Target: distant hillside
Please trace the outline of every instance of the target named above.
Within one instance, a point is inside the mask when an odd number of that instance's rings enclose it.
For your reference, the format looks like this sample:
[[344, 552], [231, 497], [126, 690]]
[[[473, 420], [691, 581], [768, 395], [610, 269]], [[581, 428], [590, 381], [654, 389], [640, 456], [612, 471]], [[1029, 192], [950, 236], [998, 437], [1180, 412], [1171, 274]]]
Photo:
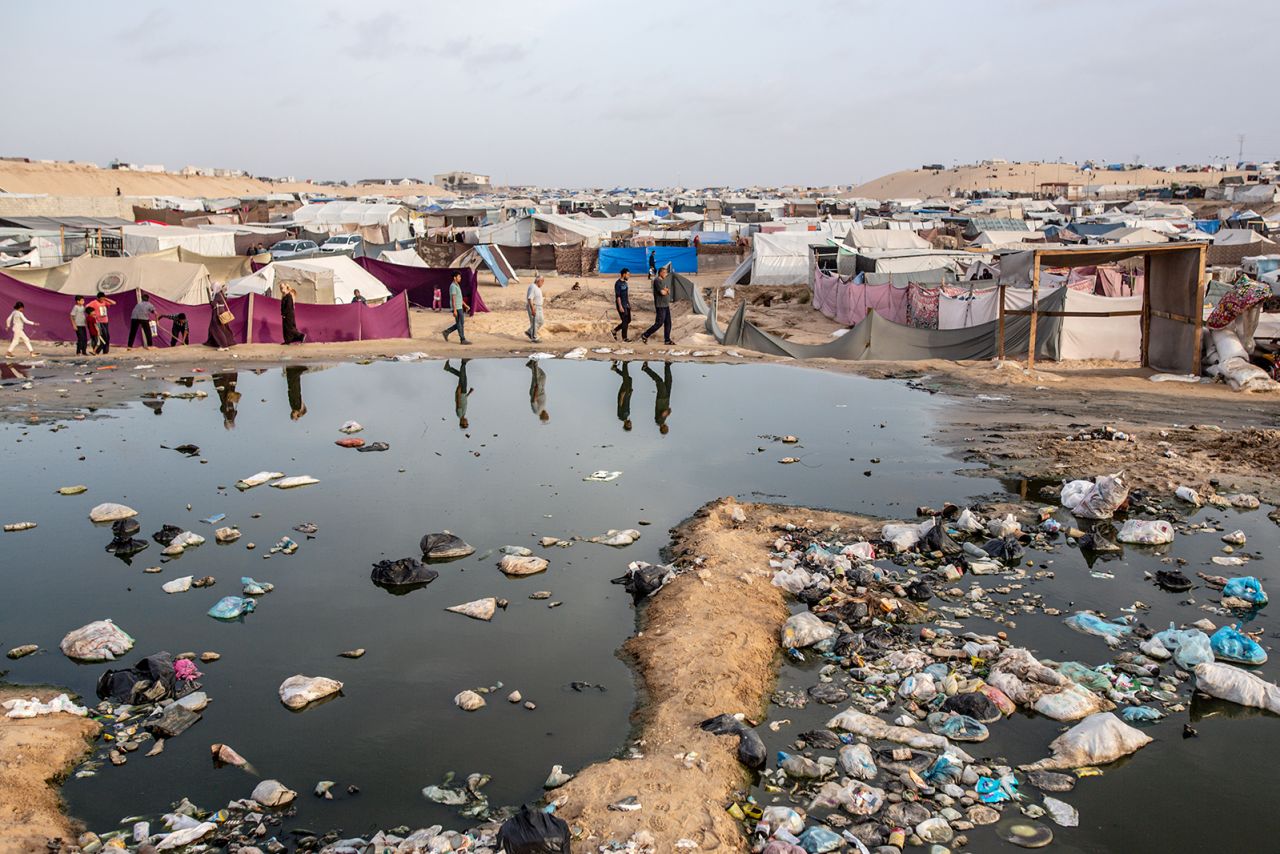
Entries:
[[0, 160], [0, 191], [11, 193], [42, 194], [57, 196], [96, 197], [121, 195], [126, 196], [171, 196], [201, 198], [232, 197], [242, 195], [262, 195], [274, 192], [309, 192], [339, 195], [434, 196], [442, 195], [446, 192], [435, 185], [336, 187], [319, 186], [308, 183], [273, 184], [250, 178], [224, 178], [110, 170], [87, 164], [27, 162]]
[[908, 170], [892, 173], [855, 187], [847, 196], [878, 199], [946, 197], [956, 190], [965, 191], [992, 189], [1028, 193], [1037, 191], [1040, 184], [1048, 182], [1065, 182], [1082, 185], [1117, 184], [1159, 186], [1173, 183], [1215, 185], [1226, 175], [1239, 173], [1210, 172], [1176, 173], [1147, 169], [1124, 171], [1083, 171], [1071, 164], [1045, 163], [1011, 163], [991, 166], [966, 166], [938, 171]]

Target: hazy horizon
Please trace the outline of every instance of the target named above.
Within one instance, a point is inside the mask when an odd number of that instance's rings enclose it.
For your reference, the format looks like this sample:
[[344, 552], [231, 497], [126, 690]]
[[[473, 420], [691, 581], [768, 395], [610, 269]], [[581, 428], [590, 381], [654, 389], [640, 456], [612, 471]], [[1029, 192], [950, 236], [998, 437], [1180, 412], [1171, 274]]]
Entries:
[[[899, 170], [1000, 158], [1021, 161], [1200, 163], [1235, 161], [1243, 133], [1245, 160], [1271, 160], [1280, 149], [1280, 118], [1259, 106], [1251, 84], [1268, 71], [1261, 51], [1237, 51], [1229, 72], [1195, 58], [1230, 34], [1220, 11], [1185, 0], [1118, 3], [993, 0], [968, 5], [923, 0], [906, 7], [869, 0], [818, 0], [782, 5], [750, 0], [730, 4], [657, 2], [615, 16], [584, 0], [486, 3], [479, 21], [469, 7], [381, 2], [362, 4], [227, 1], [210, 8], [152, 2], [102, 4], [78, 2], [14, 8], [6, 17], [17, 38], [0, 60], [0, 71], [29, 97], [15, 99], [1, 154], [39, 159], [148, 163], [243, 169], [251, 174], [337, 180], [418, 177], [459, 169], [490, 174], [495, 184], [573, 187], [807, 185], [857, 184]], [[1280, 5], [1248, 9], [1251, 32], [1280, 24]]]

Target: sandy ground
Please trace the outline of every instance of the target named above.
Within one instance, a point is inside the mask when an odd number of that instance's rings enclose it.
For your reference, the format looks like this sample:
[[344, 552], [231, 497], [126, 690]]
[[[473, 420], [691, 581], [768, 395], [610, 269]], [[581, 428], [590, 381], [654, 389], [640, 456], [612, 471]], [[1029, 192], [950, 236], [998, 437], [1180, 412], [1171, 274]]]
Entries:
[[1085, 185], [1114, 184], [1153, 186], [1175, 184], [1199, 184], [1215, 187], [1226, 175], [1244, 175], [1237, 172], [1208, 172], [1176, 173], [1147, 169], [1116, 172], [1099, 170], [1086, 172], [1069, 163], [1011, 163], [992, 166], [965, 166], [938, 171], [918, 169], [895, 172], [858, 185], [844, 196], [879, 199], [947, 197], [954, 190], [1001, 189], [1013, 192], [1039, 192], [1040, 184], [1048, 182]]
[[[769, 554], [778, 526], [797, 518], [859, 530], [874, 527], [869, 521], [836, 514], [799, 509], [746, 504], [726, 498], [708, 504], [672, 533], [671, 555], [685, 565], [700, 557], [701, 568], [677, 578], [642, 607], [639, 633], [625, 644], [624, 653], [635, 667], [643, 700], [635, 716], [643, 758], [614, 760], [590, 766], [554, 795], [567, 798], [560, 812], [590, 851], [611, 840], [625, 841], [641, 830], [652, 834], [656, 851], [674, 851], [680, 839], [692, 839], [701, 851], [746, 851], [748, 846], [737, 822], [724, 810], [749, 780], [736, 758], [737, 738], [713, 736], [696, 728], [699, 722], [722, 713], [742, 713], [755, 722], [762, 718], [777, 675], [779, 632], [789, 613], [779, 589], [770, 585]], [[642, 808], [631, 812], [609, 810], [609, 805], [629, 796], [637, 796]], [[730, 513], [740, 506], [746, 521], [734, 522]]]
[[[392, 196], [423, 195], [436, 196], [445, 194], [444, 190], [432, 184], [417, 184], [402, 186], [335, 187], [314, 185], [305, 181], [289, 183], [269, 183], [249, 177], [228, 178], [122, 171], [103, 169], [93, 164], [60, 162], [50, 163], [0, 160], [0, 190], [7, 192], [79, 197], [114, 197], [118, 187], [122, 196], [151, 196], [162, 195], [196, 198], [217, 198], [242, 195], [263, 195], [275, 192], [291, 192], [369, 194]], [[187, 164], [165, 164], [171, 169], [181, 168]]]
[[[91, 720], [62, 713], [33, 719], [17, 720], [0, 716], [0, 854], [14, 854], [47, 850], [47, 840], [59, 838], [73, 843], [78, 833], [62, 811], [62, 802], [55, 787], [62, 774], [89, 749], [90, 740], [98, 733], [99, 725]], [[45, 701], [62, 692], [45, 689], [5, 687], [0, 687], [0, 701], [38, 696]]]

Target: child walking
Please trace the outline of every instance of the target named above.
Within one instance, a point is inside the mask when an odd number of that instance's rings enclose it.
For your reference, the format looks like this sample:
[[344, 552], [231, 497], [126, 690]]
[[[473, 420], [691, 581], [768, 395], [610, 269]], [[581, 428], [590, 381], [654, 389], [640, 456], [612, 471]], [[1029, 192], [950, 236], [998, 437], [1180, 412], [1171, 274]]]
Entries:
[[12, 312], [7, 316], [6, 325], [12, 332], [12, 339], [6, 355], [12, 356], [16, 347], [20, 343], [24, 343], [30, 356], [37, 356], [25, 331], [25, 325], [37, 326], [38, 324], [26, 317], [23, 311], [25, 304], [21, 301], [17, 301]]

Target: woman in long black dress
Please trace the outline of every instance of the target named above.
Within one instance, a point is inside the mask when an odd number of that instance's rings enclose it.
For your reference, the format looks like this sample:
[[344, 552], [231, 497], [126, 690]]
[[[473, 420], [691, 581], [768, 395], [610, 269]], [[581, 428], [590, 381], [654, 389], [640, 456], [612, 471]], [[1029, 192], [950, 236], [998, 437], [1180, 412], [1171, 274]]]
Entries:
[[285, 344], [302, 343], [305, 339], [305, 334], [298, 329], [295, 316], [295, 298], [296, 292], [289, 284], [284, 284], [280, 287], [282, 291], [281, 310], [283, 339]]
[[225, 285], [218, 285], [213, 293], [210, 301], [211, 311], [208, 336], [204, 346], [215, 347], [220, 350], [225, 350], [235, 345], [235, 341], [229, 324], [223, 322], [224, 313], [229, 316], [230, 312], [229, 305], [225, 291]]

